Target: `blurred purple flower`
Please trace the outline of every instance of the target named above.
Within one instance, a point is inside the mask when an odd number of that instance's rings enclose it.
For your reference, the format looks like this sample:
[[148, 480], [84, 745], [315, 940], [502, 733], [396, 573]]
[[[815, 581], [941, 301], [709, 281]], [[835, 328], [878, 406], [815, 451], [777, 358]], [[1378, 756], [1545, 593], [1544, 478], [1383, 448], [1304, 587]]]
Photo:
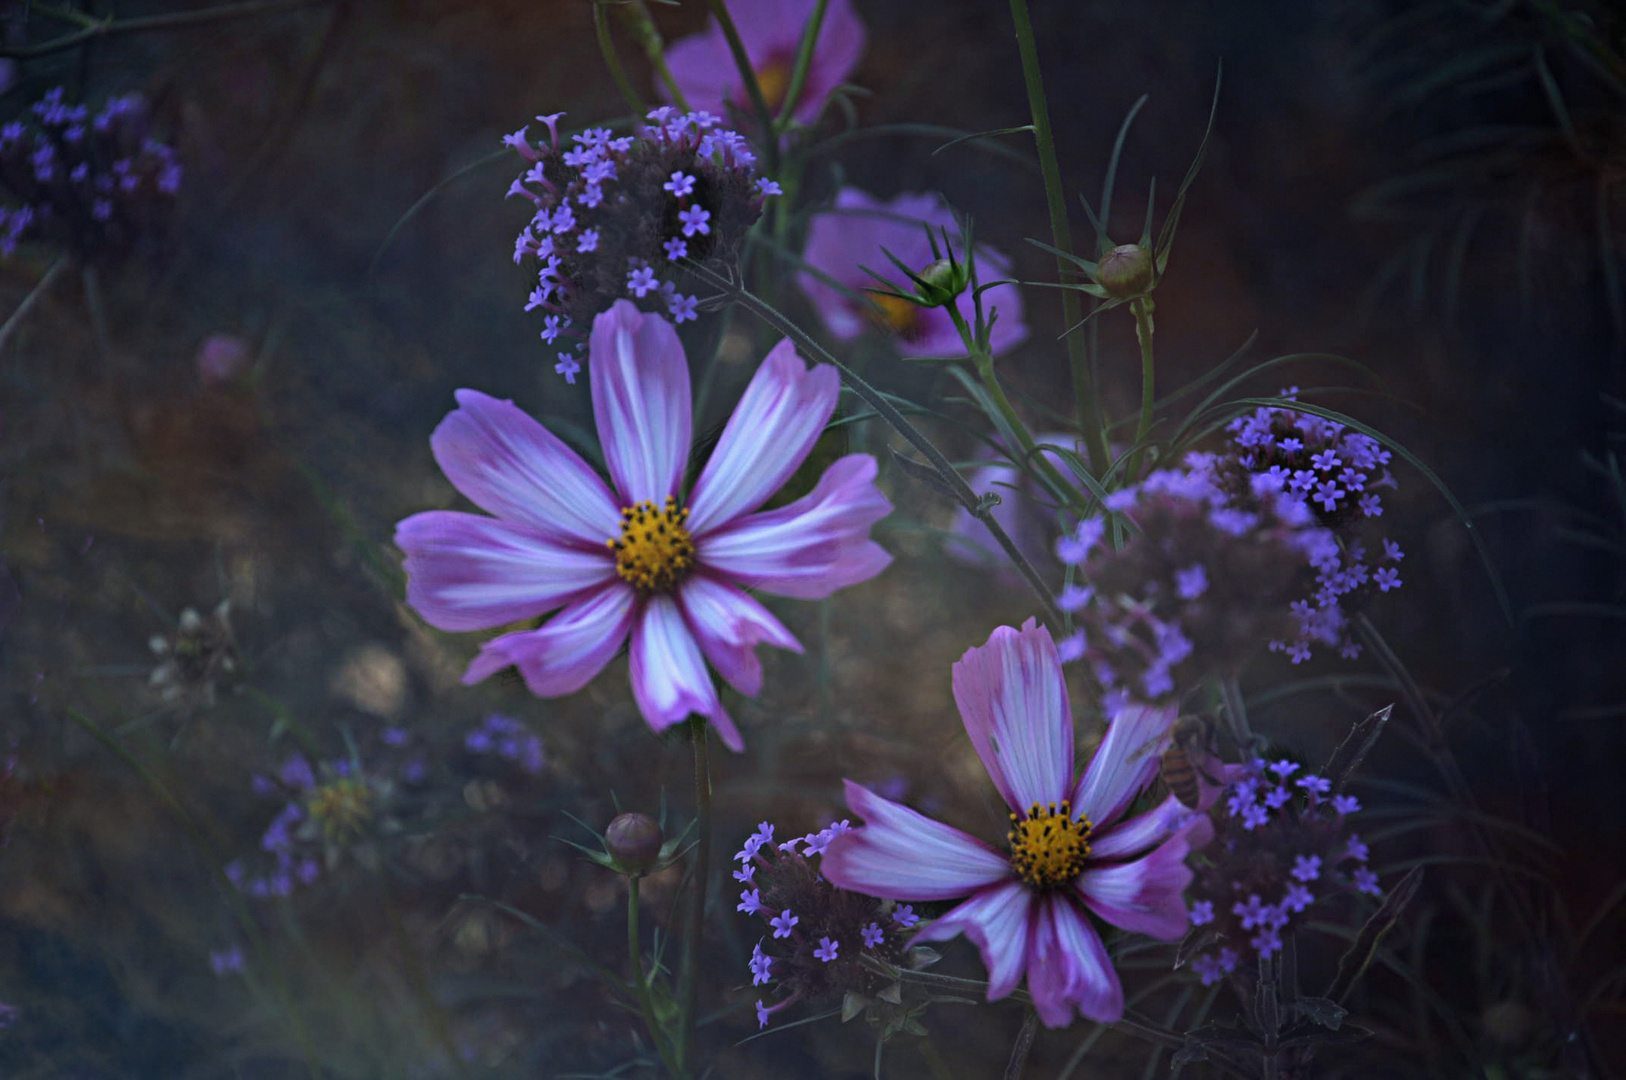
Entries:
[[[910, 292], [914, 287], [883, 254], [882, 247], [918, 273], [934, 260], [924, 225], [948, 228], [951, 239], [959, 232], [953, 215], [936, 194], [903, 194], [885, 204], [857, 188], [845, 187], [837, 193], [833, 211], [814, 216], [803, 255], [808, 265], [851, 291], [844, 291], [806, 271], [797, 279], [834, 336], [843, 342], [857, 337], [866, 327], [880, 325], [895, 339], [903, 356], [962, 356], [965, 350], [951, 317], [945, 308], [926, 308], [871, 292], [879, 284], [859, 267], [865, 266]], [[1027, 338], [1021, 294], [1013, 283], [988, 288], [981, 296], [985, 313], [996, 307], [1000, 316], [992, 329], [991, 344], [996, 355], [1014, 347]], [[992, 248], [977, 244], [975, 254], [980, 283], [1010, 276], [1009, 259]], [[969, 324], [975, 309], [969, 290], [955, 300], [956, 307]]]
[[250, 346], [240, 337], [229, 334], [212, 334], [200, 346], [195, 357], [195, 364], [201, 382], [206, 386], [216, 386], [230, 383], [247, 370], [251, 359]]
[[557, 696], [578, 691], [605, 666], [631, 634], [630, 672], [634, 696], [648, 725], [659, 732], [696, 712], [709, 718], [732, 750], [744, 745], [706, 669], [707, 660], [735, 690], [752, 697], [761, 690], [760, 642], [800, 652], [796, 638], [744, 588], [816, 600], [880, 573], [891, 557], [868, 538], [869, 527], [891, 510], [874, 484], [877, 463], [869, 454], [852, 454], [833, 462], [809, 494], [782, 508], [753, 514], [805, 460], [835, 407], [840, 381], [831, 366], [807, 368], [788, 340], [772, 349], [749, 384], [686, 501], [679, 503], [692, 432], [689, 371], [673, 325], [622, 300], [595, 320], [590, 347], [591, 390], [596, 422], [614, 489], [553, 434], [512, 405], [468, 389], [457, 392], [460, 408], [445, 419], [431, 438], [435, 456], [454, 486], [494, 517], [451, 511], [420, 512], [397, 525], [396, 542], [407, 553], [408, 602], [432, 625], [449, 632], [486, 629], [563, 610], [539, 628], [507, 633], [485, 643], [463, 678], [469, 684], [515, 664], [536, 696]]
[[[802, 35], [815, 6], [815, 0], [737, 0], [728, 8], [769, 109], [778, 112], [787, 94]], [[680, 39], [667, 50], [666, 61], [690, 108], [724, 114], [730, 105], [747, 112], [752, 106], [728, 44], [716, 18], [712, 18], [703, 32]], [[851, 74], [864, 50], [867, 33], [848, 0], [830, 0], [821, 25], [803, 87], [792, 114], [803, 123], [813, 123], [831, 92]], [[659, 86], [663, 98], [670, 100], [664, 85]]]
[[1073, 722], [1060, 660], [1048, 630], [1030, 620], [1020, 629], [998, 627], [986, 645], [970, 649], [954, 667], [953, 690], [969, 737], [1012, 814], [1009, 854], [847, 781], [847, 803], [866, 823], [834, 839], [824, 857], [823, 873], [836, 887], [892, 899], [916, 901], [970, 897], [931, 923], [916, 940], [942, 940], [964, 933], [977, 945], [989, 971], [989, 1000], [1010, 995], [1025, 974], [1038, 1016], [1051, 1028], [1068, 1024], [1076, 1011], [1100, 1022], [1117, 1021], [1125, 1008], [1121, 984], [1087, 911], [1120, 928], [1170, 941], [1186, 933], [1189, 917], [1181, 894], [1193, 875], [1184, 860], [1192, 845], [1207, 840], [1208, 818], [1187, 811], [1173, 795], [1141, 817], [1119, 820], [1156, 773], [1161, 749], [1167, 746], [1176, 710], [1132, 707], [1119, 712], [1083, 774], [1075, 782]]

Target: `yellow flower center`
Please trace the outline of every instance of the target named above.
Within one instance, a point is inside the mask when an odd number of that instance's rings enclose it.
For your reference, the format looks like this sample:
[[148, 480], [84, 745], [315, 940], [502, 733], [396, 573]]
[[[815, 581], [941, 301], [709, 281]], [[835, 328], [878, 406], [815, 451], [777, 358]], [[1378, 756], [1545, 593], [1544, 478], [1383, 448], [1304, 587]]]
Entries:
[[884, 330], [907, 339], [917, 332], [920, 308], [916, 305], [891, 294], [866, 291], [866, 298], [873, 307], [870, 312], [872, 320]]
[[1082, 871], [1091, 850], [1088, 840], [1091, 834], [1091, 825], [1087, 817], [1073, 818], [1070, 802], [1064, 799], [1059, 805], [1049, 804], [1046, 808], [1034, 803], [1024, 818], [1014, 813], [1010, 815], [1013, 828], [1006, 836], [1011, 846], [1011, 865], [1021, 880], [1036, 889], [1047, 889], [1070, 882]]
[[364, 781], [354, 778], [340, 778], [310, 791], [307, 804], [311, 817], [320, 824], [324, 835], [328, 840], [339, 841], [359, 831], [372, 815], [373, 792]]
[[783, 60], [771, 60], [755, 71], [758, 84], [768, 109], [777, 114], [784, 100], [792, 73], [791, 65]]
[[607, 545], [615, 552], [617, 571], [621, 578], [643, 593], [670, 591], [688, 575], [695, 565], [695, 549], [687, 527], [688, 509], [678, 507], [675, 498], [668, 496], [661, 511], [650, 501], [644, 501], [622, 510], [621, 536], [607, 540]]

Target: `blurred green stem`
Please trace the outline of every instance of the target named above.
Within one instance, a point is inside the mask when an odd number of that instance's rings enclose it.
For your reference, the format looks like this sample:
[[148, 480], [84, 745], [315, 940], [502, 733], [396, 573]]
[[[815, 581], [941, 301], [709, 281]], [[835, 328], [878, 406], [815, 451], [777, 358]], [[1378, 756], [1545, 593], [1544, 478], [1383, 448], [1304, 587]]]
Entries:
[[679, 1075], [687, 1075], [691, 1061], [697, 1014], [697, 970], [696, 959], [704, 929], [712, 830], [707, 721], [701, 717], [693, 717], [689, 723], [694, 759], [695, 794], [698, 829], [687, 932], [684, 939], [679, 981], [679, 995], [681, 1026], [676, 1057], [680, 1070]]
[[1038, 1014], [1031, 1002], [1026, 1008], [1023, 1023], [1019, 1031], [1004, 1073], [1004, 1080], [1020, 1080], [1024, 1070], [1036, 1033]]
[[779, 148], [774, 116], [765, 99], [757, 75], [724, 0], [708, 0], [709, 6], [724, 35], [763, 132], [763, 149], [769, 173], [776, 172], [779, 160]]
[[3, 352], [5, 346], [26, 315], [70, 264], [69, 256], [61, 255], [51, 266], [12, 313], [0, 327], [0, 352]]
[[[615, 5], [618, 14], [644, 52], [657, 77], [666, 88], [675, 107], [684, 113], [690, 111], [686, 98], [670, 71], [665, 58], [665, 44], [648, 11], [643, 0], [635, 0], [631, 3], [622, 3]], [[640, 110], [636, 115], [641, 121], [645, 114]]]
[[775, 137], [783, 131], [792, 117], [794, 108], [804, 88], [813, 53], [825, 17], [828, 0], [816, 0], [815, 8], [803, 30], [796, 58], [773, 129]]
[[618, 55], [611, 35], [604, 3], [594, 2], [593, 7], [593, 20], [597, 42], [604, 62], [618, 90], [636, 118], [643, 119], [648, 109], [628, 77]]
[[1136, 321], [1136, 335], [1141, 354], [1142, 379], [1140, 412], [1136, 435], [1136, 447], [1126, 472], [1127, 479], [1132, 482], [1138, 479], [1138, 469], [1152, 425], [1155, 384], [1155, 364], [1153, 344], [1154, 324], [1153, 320], [1154, 302], [1148, 294], [1132, 300], [1131, 305]]
[[[1033, 31], [1026, 0], [1009, 0], [1017, 38], [1052, 231], [1052, 245], [1070, 253], [1073, 249], [1064, 192]], [[1066, 334], [1066, 340], [1075, 400], [1075, 418], [1089, 451], [1092, 471], [1102, 477], [1111, 462], [1101, 408], [1092, 383], [1086, 340], [1075, 333]], [[1061, 292], [1063, 327], [1073, 328], [1081, 319], [1078, 291], [1064, 287]], [[1058, 255], [1057, 264], [1061, 283], [1066, 284], [1077, 279], [1072, 264]]]
[[628, 874], [627, 944], [637, 999], [647, 1028], [659, 1056], [674, 1077], [684, 1075], [681, 1066], [672, 1056], [668, 1035], [659, 1022], [656, 1015], [642, 958], [639, 924], [640, 882], [641, 874]]
[[942, 482], [942, 490], [983, 523], [1038, 597], [1047, 620], [1058, 629], [1065, 625], [1061, 613], [1044, 581], [993, 516], [992, 508], [997, 502], [984, 503], [942, 453], [879, 391], [831, 354], [796, 324], [740, 284], [696, 262], [686, 261], [687, 268], [698, 277], [750, 311], [794, 341], [806, 356], [831, 364], [840, 372], [847, 387], [869, 406], [926, 458], [931, 469]]

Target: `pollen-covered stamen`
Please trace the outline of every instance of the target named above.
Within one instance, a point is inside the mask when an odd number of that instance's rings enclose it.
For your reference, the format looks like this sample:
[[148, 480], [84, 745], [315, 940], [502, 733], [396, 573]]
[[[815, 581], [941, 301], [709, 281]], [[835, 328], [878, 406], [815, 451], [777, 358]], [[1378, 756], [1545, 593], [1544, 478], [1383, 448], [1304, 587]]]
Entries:
[[1091, 822], [1082, 815], [1074, 820], [1070, 802], [1064, 799], [1060, 804], [1032, 805], [1024, 818], [1011, 813], [1013, 828], [1006, 836], [1011, 846], [1011, 863], [1019, 878], [1036, 889], [1046, 889], [1071, 882], [1083, 869], [1090, 852]]
[[644, 501], [623, 509], [621, 535], [606, 542], [615, 553], [617, 570], [621, 578], [643, 593], [669, 591], [686, 578], [695, 565], [695, 549], [686, 524], [689, 513], [688, 508], [679, 508], [675, 498], [668, 496], [663, 509], [657, 509], [653, 501]]

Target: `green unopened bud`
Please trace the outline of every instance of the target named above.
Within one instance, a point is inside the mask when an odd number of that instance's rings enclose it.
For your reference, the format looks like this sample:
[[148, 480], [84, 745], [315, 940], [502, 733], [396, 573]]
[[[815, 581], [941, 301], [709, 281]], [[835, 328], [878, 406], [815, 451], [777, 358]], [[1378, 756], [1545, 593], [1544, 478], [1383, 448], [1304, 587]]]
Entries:
[[1114, 247], [1099, 262], [1094, 276], [1097, 284], [1115, 299], [1125, 300], [1145, 295], [1154, 285], [1155, 261], [1152, 253], [1137, 243]]
[[604, 834], [605, 847], [624, 873], [641, 874], [652, 869], [658, 861], [664, 839], [660, 825], [648, 815], [633, 812], [622, 814], [612, 820]]
[[920, 281], [915, 291], [924, 306], [941, 307], [949, 305], [969, 285], [969, 273], [965, 264], [946, 258], [940, 258], [927, 265], [919, 274]]

